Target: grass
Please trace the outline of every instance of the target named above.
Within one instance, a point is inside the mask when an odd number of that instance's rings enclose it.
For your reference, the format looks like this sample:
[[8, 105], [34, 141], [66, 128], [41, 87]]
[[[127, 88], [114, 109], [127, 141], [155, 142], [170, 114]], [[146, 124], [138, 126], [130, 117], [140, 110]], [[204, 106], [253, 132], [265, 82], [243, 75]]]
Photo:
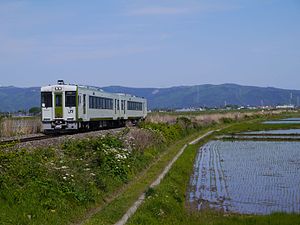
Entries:
[[[267, 118], [262, 117], [254, 120], [241, 123], [237, 124], [235, 124], [219, 132], [218, 134], [231, 134], [249, 131], [254, 131], [269, 130], [288, 129], [300, 129], [300, 124], [263, 124], [262, 122], [266, 120], [271, 118]], [[277, 116], [275, 117], [272, 118], [273, 119], [278, 119], [279, 117]]]
[[199, 136], [199, 135], [204, 133], [208, 130], [203, 130], [202, 132], [193, 134], [176, 142], [175, 144], [171, 145], [155, 164], [152, 165], [148, 170], [135, 180], [132, 184], [128, 185], [128, 186], [124, 192], [112, 202], [102, 209], [99, 213], [95, 214], [92, 218], [85, 223], [85, 225], [112, 224], [118, 221], [137, 198], [141, 194], [146, 191], [149, 193], [151, 192], [148, 188], [149, 186], [155, 179], [165, 167], [170, 160], [176, 155], [183, 145]]
[[276, 213], [271, 215], [265, 216], [242, 215], [232, 214], [225, 214], [215, 211], [193, 212], [187, 208], [186, 200], [187, 190], [191, 173], [193, 169], [194, 160], [200, 145], [204, 145], [205, 141], [203, 141], [196, 145], [190, 146], [185, 150], [183, 154], [176, 162], [168, 174], [159, 186], [150, 192], [146, 200], [131, 219], [129, 220], [128, 224], [132, 225], [139, 224], [162, 224], [166, 225], [168, 224], [211, 225], [236, 225], [240, 224], [251, 225], [295, 225], [300, 224], [300, 214], [292, 214]]

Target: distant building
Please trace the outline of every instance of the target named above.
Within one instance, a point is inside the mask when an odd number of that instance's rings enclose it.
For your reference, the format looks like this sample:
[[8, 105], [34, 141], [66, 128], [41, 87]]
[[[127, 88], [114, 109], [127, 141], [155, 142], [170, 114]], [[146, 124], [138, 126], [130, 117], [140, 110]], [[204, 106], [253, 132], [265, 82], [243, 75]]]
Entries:
[[291, 104], [287, 105], [280, 105], [276, 106], [276, 109], [295, 109], [295, 106]]
[[174, 111], [179, 112], [190, 112], [201, 111], [205, 111], [205, 109], [201, 108], [194, 108], [190, 107], [192, 108], [185, 108], [177, 109]]

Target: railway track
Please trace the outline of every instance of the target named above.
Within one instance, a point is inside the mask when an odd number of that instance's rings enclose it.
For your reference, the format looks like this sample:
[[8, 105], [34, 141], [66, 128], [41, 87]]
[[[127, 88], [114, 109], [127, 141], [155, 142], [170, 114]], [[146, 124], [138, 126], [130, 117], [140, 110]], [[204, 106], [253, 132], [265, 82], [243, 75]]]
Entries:
[[65, 136], [70, 136], [78, 134], [86, 134], [99, 131], [112, 130], [116, 130], [124, 128], [122, 127], [116, 127], [118, 128], [102, 129], [100, 130], [86, 131], [74, 133], [70, 133], [54, 134], [46, 134], [48, 135], [43, 134], [35, 136], [29, 137], [25, 137], [13, 138], [4, 140], [0, 140], [0, 148], [4, 146], [13, 145], [15, 144], [28, 142], [44, 140], [49, 139]]
[[54, 137], [58, 137], [57, 135], [53, 136], [55, 135], [41, 135], [37, 136], [29, 137], [19, 138], [4, 140], [0, 141], [0, 146], [5, 146], [10, 144], [21, 143], [33, 141], [43, 140], [45, 139], [49, 139]]

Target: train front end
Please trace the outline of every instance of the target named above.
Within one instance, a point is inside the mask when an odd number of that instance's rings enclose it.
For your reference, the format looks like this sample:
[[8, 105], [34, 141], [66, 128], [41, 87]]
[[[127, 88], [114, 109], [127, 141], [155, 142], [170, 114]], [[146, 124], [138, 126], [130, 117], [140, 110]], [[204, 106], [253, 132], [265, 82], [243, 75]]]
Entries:
[[46, 86], [41, 88], [41, 99], [42, 115], [42, 119], [43, 129], [44, 133], [58, 133], [66, 131], [74, 131], [78, 129], [78, 99], [78, 87], [75, 85], [65, 85], [63, 81], [59, 81], [57, 85], [52, 85]]

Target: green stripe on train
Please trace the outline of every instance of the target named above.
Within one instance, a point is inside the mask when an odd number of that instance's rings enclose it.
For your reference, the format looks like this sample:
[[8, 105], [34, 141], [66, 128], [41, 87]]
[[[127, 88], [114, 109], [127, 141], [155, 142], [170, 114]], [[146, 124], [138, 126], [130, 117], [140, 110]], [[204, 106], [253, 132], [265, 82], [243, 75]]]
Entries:
[[101, 118], [91, 118], [90, 121], [98, 121], [109, 120], [113, 120], [113, 118], [111, 117], [105, 117]]

